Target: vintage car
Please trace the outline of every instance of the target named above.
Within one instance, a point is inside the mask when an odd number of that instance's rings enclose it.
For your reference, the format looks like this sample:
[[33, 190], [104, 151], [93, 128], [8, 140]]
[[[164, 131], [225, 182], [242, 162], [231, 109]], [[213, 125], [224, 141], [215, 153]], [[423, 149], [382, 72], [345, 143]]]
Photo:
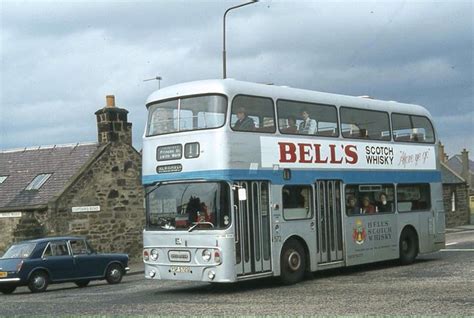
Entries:
[[101, 254], [95, 252], [85, 238], [79, 237], [47, 237], [13, 244], [0, 259], [0, 292], [7, 294], [13, 293], [18, 286], [27, 286], [33, 292], [44, 292], [50, 283], [74, 282], [78, 287], [86, 287], [91, 280], [100, 280], [104, 279], [111, 284], [120, 283], [124, 274], [128, 271], [128, 254]]

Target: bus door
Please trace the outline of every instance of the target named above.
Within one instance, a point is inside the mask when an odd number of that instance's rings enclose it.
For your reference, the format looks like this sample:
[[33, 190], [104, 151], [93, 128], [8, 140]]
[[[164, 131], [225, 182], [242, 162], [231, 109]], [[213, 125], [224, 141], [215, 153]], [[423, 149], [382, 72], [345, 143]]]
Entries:
[[[268, 182], [262, 182], [258, 181], [244, 182], [237, 182], [234, 192], [234, 204], [236, 231], [235, 235], [236, 259], [236, 271], [239, 276], [259, 273], [271, 270], [270, 253], [270, 218], [269, 195], [269, 187]], [[246, 200], [239, 200], [238, 195], [238, 188], [246, 189], [247, 195]]]
[[318, 263], [329, 263], [343, 260], [343, 242], [342, 223], [341, 192], [342, 186], [341, 181], [333, 180], [319, 180], [316, 184], [316, 198], [317, 216], [317, 251]]

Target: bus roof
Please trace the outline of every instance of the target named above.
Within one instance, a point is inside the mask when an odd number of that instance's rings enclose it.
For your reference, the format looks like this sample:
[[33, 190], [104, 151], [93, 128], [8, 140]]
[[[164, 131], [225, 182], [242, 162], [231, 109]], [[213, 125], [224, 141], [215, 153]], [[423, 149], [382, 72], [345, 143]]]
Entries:
[[240, 94], [257, 96], [270, 97], [276, 100], [278, 99], [327, 104], [339, 106], [355, 107], [364, 109], [377, 110], [426, 116], [431, 119], [430, 113], [422, 106], [392, 101], [386, 101], [363, 97], [359, 97], [294, 88], [286, 86], [279, 86], [240, 81], [232, 79], [214, 79], [189, 82], [174, 85], [163, 88], [152, 93], [148, 98], [146, 103], [147, 107], [152, 103], [161, 100], [165, 100], [182, 96], [188, 96], [213, 93], [219, 94], [223, 94], [230, 97]]

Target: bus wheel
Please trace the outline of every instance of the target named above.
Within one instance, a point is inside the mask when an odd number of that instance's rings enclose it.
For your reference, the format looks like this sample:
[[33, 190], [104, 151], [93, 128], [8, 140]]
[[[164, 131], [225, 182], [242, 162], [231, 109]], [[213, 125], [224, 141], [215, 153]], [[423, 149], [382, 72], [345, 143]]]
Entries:
[[399, 260], [402, 265], [407, 265], [413, 263], [416, 258], [418, 254], [418, 241], [417, 236], [414, 230], [408, 228], [403, 230], [400, 237], [399, 248], [400, 257]]
[[281, 281], [285, 284], [292, 284], [296, 283], [300, 281], [304, 278], [305, 272], [306, 256], [303, 248], [299, 242], [294, 239], [289, 239], [284, 245], [282, 250], [280, 262], [281, 272]]

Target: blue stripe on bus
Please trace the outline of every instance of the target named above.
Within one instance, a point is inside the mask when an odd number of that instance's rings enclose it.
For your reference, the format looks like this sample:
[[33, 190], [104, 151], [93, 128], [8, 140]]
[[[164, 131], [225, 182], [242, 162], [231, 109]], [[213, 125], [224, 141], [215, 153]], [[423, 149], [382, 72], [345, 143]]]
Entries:
[[205, 180], [268, 180], [275, 184], [309, 184], [318, 179], [336, 179], [344, 181], [346, 183], [363, 183], [367, 184], [372, 183], [428, 183], [441, 182], [441, 173], [435, 170], [425, 171], [378, 171], [374, 170], [362, 171], [351, 171], [309, 170], [291, 170], [291, 180], [283, 180], [283, 170], [276, 171], [264, 169], [255, 170], [241, 169], [229, 169], [227, 170], [217, 170], [171, 173], [152, 175], [146, 175], [141, 178], [144, 185], [161, 181], [194, 180], [198, 179]]

